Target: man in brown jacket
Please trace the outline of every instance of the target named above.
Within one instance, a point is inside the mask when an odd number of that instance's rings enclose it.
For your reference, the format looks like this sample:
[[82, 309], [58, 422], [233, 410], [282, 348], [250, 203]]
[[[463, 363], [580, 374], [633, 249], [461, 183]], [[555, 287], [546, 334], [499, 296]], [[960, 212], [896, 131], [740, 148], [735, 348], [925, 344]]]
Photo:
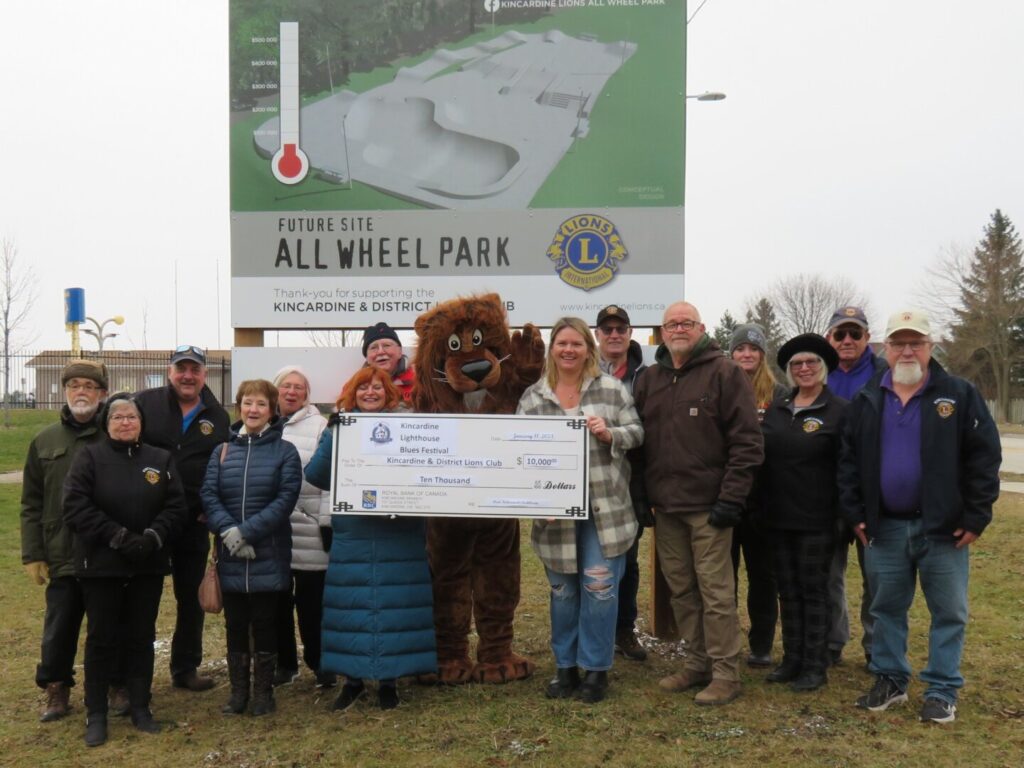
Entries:
[[634, 397], [647, 434], [643, 448], [646, 497], [655, 515], [658, 562], [668, 585], [674, 616], [688, 653], [682, 671], [661, 679], [660, 687], [671, 692], [703, 687], [694, 700], [701, 705], [727, 704], [741, 694], [738, 665], [741, 642], [731, 558], [732, 527], [738, 524], [757, 468], [763, 461], [763, 444], [753, 392], [745, 374], [707, 334], [696, 306], [681, 301], [666, 308], [662, 324], [663, 340], [656, 353], [656, 364], [646, 369], [635, 384]]

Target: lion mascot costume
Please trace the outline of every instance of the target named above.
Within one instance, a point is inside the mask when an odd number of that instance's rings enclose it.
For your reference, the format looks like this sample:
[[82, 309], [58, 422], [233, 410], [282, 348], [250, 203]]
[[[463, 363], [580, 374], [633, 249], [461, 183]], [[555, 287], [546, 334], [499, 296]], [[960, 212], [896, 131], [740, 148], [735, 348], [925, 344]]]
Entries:
[[[536, 665], [512, 651], [514, 614], [520, 598], [520, 528], [518, 519], [468, 518], [432, 518], [428, 521], [427, 548], [433, 577], [434, 615], [440, 683], [453, 684], [469, 682], [501, 683], [530, 677]], [[418, 345], [414, 363], [416, 383], [412, 400], [416, 413], [461, 413], [514, 414], [523, 391], [539, 378], [544, 362], [545, 347], [537, 328], [530, 324], [510, 335], [505, 309], [499, 296], [492, 293], [447, 301], [422, 314], [415, 323]], [[476, 665], [469, 659], [469, 636], [471, 621], [475, 621], [478, 641]]]

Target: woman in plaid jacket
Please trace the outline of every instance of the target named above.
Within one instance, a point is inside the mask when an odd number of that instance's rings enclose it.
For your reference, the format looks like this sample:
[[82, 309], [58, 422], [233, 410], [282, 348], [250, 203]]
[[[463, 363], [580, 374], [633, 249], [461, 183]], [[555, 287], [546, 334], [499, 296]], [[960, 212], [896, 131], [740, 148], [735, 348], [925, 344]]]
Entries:
[[643, 428], [630, 395], [618, 380], [599, 371], [597, 346], [586, 323], [578, 318], [561, 318], [552, 328], [544, 376], [522, 395], [519, 414], [585, 416], [590, 436], [590, 516], [585, 521], [537, 520], [533, 522], [531, 541], [545, 568], [551, 588], [552, 648], [558, 670], [545, 691], [549, 698], [575, 697], [587, 703], [603, 700], [607, 689], [607, 671], [612, 665], [618, 604], [618, 586], [624, 570], [625, 556], [636, 535], [637, 524], [629, 491], [630, 467], [625, 452], [643, 443]]

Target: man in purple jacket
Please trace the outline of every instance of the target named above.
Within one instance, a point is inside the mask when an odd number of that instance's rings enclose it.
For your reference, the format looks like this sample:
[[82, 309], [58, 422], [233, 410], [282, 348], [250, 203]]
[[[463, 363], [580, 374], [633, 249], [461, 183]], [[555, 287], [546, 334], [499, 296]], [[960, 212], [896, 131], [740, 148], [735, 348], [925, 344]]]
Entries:
[[[839, 366], [828, 375], [828, 390], [849, 401], [882, 370], [887, 368], [886, 360], [875, 355], [869, 344], [870, 333], [865, 312], [861, 307], [845, 306], [837, 309], [830, 320], [826, 337], [839, 356]], [[843, 649], [851, 637], [845, 584], [850, 536], [849, 528], [840, 520], [840, 533], [830, 568], [828, 584], [828, 598], [830, 614], [830, 625], [827, 639], [831, 664], [839, 664]], [[873, 621], [869, 610], [872, 596], [864, 570], [864, 550], [859, 541], [855, 541], [862, 578], [862, 599], [860, 617], [863, 630], [862, 643], [866, 661], [870, 664]]]

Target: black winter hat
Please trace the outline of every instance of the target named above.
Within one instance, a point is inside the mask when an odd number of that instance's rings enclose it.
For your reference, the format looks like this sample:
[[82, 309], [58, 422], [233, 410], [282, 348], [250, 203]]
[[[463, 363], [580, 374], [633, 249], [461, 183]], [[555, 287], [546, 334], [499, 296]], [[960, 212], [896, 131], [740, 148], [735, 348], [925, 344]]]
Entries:
[[362, 354], [365, 359], [368, 347], [374, 342], [383, 339], [390, 339], [401, 345], [398, 335], [391, 327], [384, 322], [380, 322], [365, 329], [362, 344]]
[[104, 431], [107, 431], [112, 407], [127, 402], [134, 406], [139, 416], [140, 422], [140, 427], [144, 428], [144, 416], [141, 408], [136, 401], [131, 393], [127, 392], [120, 392], [111, 396], [105, 403], [103, 408], [100, 413], [100, 423]]
[[811, 333], [805, 333], [792, 338], [782, 345], [777, 354], [777, 361], [779, 368], [785, 371], [791, 358], [799, 352], [808, 352], [818, 355], [825, 363], [830, 373], [838, 366], [838, 354], [828, 341], [822, 335]]

